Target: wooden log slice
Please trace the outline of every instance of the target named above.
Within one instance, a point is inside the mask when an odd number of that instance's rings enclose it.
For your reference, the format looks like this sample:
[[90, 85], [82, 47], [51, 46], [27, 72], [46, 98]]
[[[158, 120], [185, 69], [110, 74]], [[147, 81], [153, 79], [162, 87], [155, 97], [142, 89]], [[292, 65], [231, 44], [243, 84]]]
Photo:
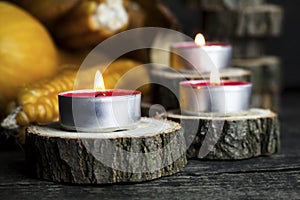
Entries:
[[229, 38], [236, 37], [261, 37], [276, 36], [280, 35], [282, 26], [283, 15], [283, 11], [282, 7], [274, 5], [263, 5], [261, 6], [257, 6], [245, 7], [234, 9], [213, 8], [204, 10], [204, 31], [208, 36], [213, 37]]
[[[240, 58], [241, 59], [245, 59], [256, 58], [264, 56], [266, 52], [266, 43], [265, 39], [259, 38], [260, 39], [254, 38], [230, 38], [229, 40], [233, 47], [233, 50], [232, 57], [236, 59]], [[216, 38], [212, 40], [219, 41], [222, 40], [217, 38]]]
[[[151, 82], [156, 84], [152, 86], [153, 93], [152, 91], [153, 101], [152, 102], [156, 104], [161, 104], [166, 110], [179, 108], [178, 95], [179, 97], [179, 82], [187, 80], [198, 80], [209, 79], [210, 72], [203, 73], [199, 74], [198, 72], [189, 72], [187, 71], [183, 72], [174, 70], [170, 68], [163, 68], [159, 67], [157, 68], [153, 68], [150, 72]], [[250, 71], [242, 69], [230, 68], [220, 70], [220, 75], [223, 80], [233, 80], [246, 81], [250, 81], [250, 77], [251, 75]]]
[[261, 5], [265, 3], [265, 0], [201, 0], [201, 6], [206, 9], [209, 8], [216, 7], [220, 7], [230, 9], [242, 7], [249, 6], [256, 6]]
[[125, 182], [138, 182], [150, 180], [174, 174], [182, 170], [187, 163], [185, 153], [186, 149], [183, 131], [182, 127], [177, 123], [169, 121], [146, 118], [142, 118], [136, 129], [107, 133], [91, 133], [71, 132], [62, 130], [58, 124], [54, 124], [46, 126], [32, 126], [26, 129], [26, 161], [30, 172], [35, 176], [42, 179], [58, 182], [81, 184], [101, 184]]
[[188, 148], [187, 154], [189, 158], [200, 158], [218, 160], [233, 160], [246, 159], [259, 156], [271, 155], [279, 151], [280, 147], [280, 132], [278, 119], [276, 114], [268, 110], [256, 109], [253, 109], [233, 115], [221, 116], [209, 114], [201, 116], [195, 116], [181, 115], [176, 112], [171, 112], [167, 113], [168, 119], [180, 122], [184, 129], [186, 141]]
[[264, 38], [240, 38], [238, 37], [226, 38], [219, 36], [212, 36], [208, 37], [210, 41], [222, 41], [231, 43], [233, 48], [232, 49], [232, 57], [235, 59], [248, 59], [262, 57], [266, 54], [266, 39]]
[[252, 106], [255, 107], [270, 109], [277, 111], [279, 110], [280, 94], [282, 86], [281, 79], [281, 61], [279, 57], [273, 56], [265, 56], [260, 58], [252, 59], [233, 59], [232, 63], [233, 67], [242, 68], [251, 71], [252, 76], [251, 77], [251, 81], [253, 84], [253, 91]]

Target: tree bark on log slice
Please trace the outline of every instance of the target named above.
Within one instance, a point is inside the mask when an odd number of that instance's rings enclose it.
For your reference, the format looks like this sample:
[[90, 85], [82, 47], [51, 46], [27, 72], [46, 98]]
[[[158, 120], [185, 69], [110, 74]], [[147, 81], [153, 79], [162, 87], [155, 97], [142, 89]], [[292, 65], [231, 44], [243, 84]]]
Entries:
[[281, 61], [279, 57], [273, 56], [265, 56], [255, 59], [233, 59], [232, 63], [233, 67], [242, 68], [251, 71], [251, 81], [253, 85], [253, 89], [252, 104], [253, 107], [258, 107], [262, 108], [271, 109], [275, 111], [279, 111], [280, 98], [280, 94], [282, 86], [281, 79]]
[[242, 7], [251, 6], [256, 6], [261, 5], [265, 3], [265, 0], [201, 0], [201, 6], [205, 9], [215, 7], [220, 7], [230, 9]]
[[238, 114], [234, 114], [226, 116], [217, 116], [217, 114], [209, 114], [201, 116], [195, 116], [181, 115], [176, 112], [169, 112], [167, 115], [169, 119], [178, 122], [180, 122], [184, 129], [186, 141], [188, 148], [187, 154], [188, 158], [196, 158], [218, 160], [233, 160], [246, 159], [259, 156], [268, 156], [278, 152], [280, 149], [280, 135], [279, 122], [276, 114], [268, 110], [256, 109], [250, 109], [252, 110], [242, 112]]
[[178, 124], [170, 121], [147, 118], [143, 118], [136, 129], [127, 130], [109, 133], [89, 133], [71, 132], [62, 130], [58, 124], [54, 124], [46, 126], [32, 126], [26, 129], [26, 162], [31, 173], [39, 178], [56, 182], [80, 184], [102, 184], [126, 182], [140, 182], [155, 179], [164, 176], [168, 176], [181, 171], [187, 163], [186, 158], [186, 148], [183, 131], [182, 127]]
[[[153, 92], [152, 93], [153, 98], [152, 102], [156, 104], [161, 104], [166, 110], [173, 109], [178, 109], [179, 107], [178, 96], [179, 98], [179, 82], [187, 80], [198, 80], [209, 79], [210, 72], [203, 73], [199, 74], [198, 72], [186, 72], [188, 71], [183, 72], [174, 70], [170, 68], [155, 67], [150, 70], [150, 74], [151, 82], [155, 83], [152, 88]], [[220, 75], [223, 80], [233, 80], [246, 81], [250, 81], [250, 77], [251, 75], [250, 71], [242, 69], [232, 68], [228, 68], [220, 70]]]
[[239, 37], [258, 37], [279, 36], [281, 32], [282, 26], [283, 15], [283, 11], [282, 7], [274, 5], [264, 5], [258, 6], [246, 7], [228, 10], [229, 9], [216, 8], [208, 9], [204, 10], [204, 32], [210, 37], [228, 38]]

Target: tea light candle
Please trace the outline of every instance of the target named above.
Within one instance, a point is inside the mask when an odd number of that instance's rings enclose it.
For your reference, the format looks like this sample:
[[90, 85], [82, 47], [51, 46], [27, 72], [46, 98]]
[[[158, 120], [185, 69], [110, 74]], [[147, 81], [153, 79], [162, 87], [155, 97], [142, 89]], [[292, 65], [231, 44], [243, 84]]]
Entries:
[[103, 82], [102, 76], [98, 79], [100, 73], [96, 73], [94, 90], [77, 90], [60, 93], [58, 96], [59, 104], [60, 125], [67, 130], [75, 130], [85, 132], [104, 132], [120, 130], [132, 128], [140, 121], [141, 115], [141, 92], [129, 90], [118, 90], [106, 89], [97, 90], [98, 86], [96, 86], [97, 82], [96, 79]]
[[229, 43], [221, 42], [205, 42], [205, 37], [201, 34], [197, 34], [196, 39], [195, 37], [195, 42], [185, 42], [175, 43], [171, 45], [170, 62], [170, 66], [178, 70], [184, 70], [193, 71], [197, 70], [200, 72], [206, 72], [210, 71], [214, 68], [221, 69], [229, 67], [230, 65], [232, 54], [232, 47]]
[[179, 90], [180, 96], [180, 101], [179, 99], [181, 109], [184, 113], [194, 115], [200, 115], [204, 113], [220, 113], [222, 114], [235, 113], [249, 109], [250, 105], [251, 93], [252, 84], [248, 82], [236, 81], [223, 81], [219, 84], [212, 83], [206, 80], [200, 80], [198, 81], [186, 81], [180, 82]]

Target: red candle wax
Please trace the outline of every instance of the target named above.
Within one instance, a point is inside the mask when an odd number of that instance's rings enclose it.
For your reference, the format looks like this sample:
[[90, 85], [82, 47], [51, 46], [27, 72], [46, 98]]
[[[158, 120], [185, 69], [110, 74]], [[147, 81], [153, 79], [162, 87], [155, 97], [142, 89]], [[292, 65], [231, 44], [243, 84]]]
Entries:
[[99, 90], [87, 89], [89, 90], [74, 90], [65, 92], [58, 94], [60, 123], [62, 127], [68, 130], [73, 130], [87, 132], [102, 132], [120, 130], [131, 128], [136, 126], [136, 123], [140, 122], [141, 112], [141, 92], [130, 90], [121, 90], [117, 89]]
[[232, 48], [230, 44], [225, 42], [208, 42], [204, 45], [200, 46], [191, 40], [190, 42], [181, 42], [175, 43], [171, 45], [170, 64], [173, 68], [180, 70], [190, 70], [194, 71], [197, 70], [200, 72], [207, 72], [211, 71], [213, 65], [218, 69], [222, 69], [227, 67], [230, 65]]
[[230, 46], [230, 44], [225, 42], [206, 42], [206, 44], [202, 46], [197, 45], [195, 42], [178, 42], [180, 43], [176, 43], [172, 45], [172, 48], [195, 48], [204, 47], [219, 46], [221, 47]]
[[142, 93], [138, 91], [124, 90], [103, 90], [99, 91], [87, 90], [76, 90], [78, 91], [73, 91], [61, 93], [59, 94], [60, 96], [71, 97], [85, 98], [98, 97], [98, 98], [103, 97], [121, 96], [134, 95], [136, 95]]
[[[211, 85], [210, 81], [209, 81], [203, 80], [205, 81], [187, 81], [180, 83], [181, 85], [195, 87], [202, 87], [207, 86], [205, 87], [211, 86], [215, 86], [217, 85]], [[252, 83], [241, 81], [234, 81], [230, 80], [228, 81], [221, 81], [221, 83], [222, 84], [216, 86], [238, 86], [247, 85], [251, 84]]]

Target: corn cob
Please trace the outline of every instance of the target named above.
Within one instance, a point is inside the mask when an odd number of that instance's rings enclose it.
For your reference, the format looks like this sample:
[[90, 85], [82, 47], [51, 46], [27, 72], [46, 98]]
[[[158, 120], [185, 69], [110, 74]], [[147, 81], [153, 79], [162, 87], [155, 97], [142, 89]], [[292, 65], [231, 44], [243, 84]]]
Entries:
[[[66, 46], [72, 48], [76, 48], [89, 47], [92, 45], [96, 45], [111, 36], [124, 30], [128, 27], [129, 21], [128, 13], [125, 9], [126, 3], [123, 2], [123, 0], [86, 0], [82, 1], [77, 5], [56, 24], [54, 33], [57, 38]], [[107, 19], [107, 15], [113, 16]]]
[[23, 126], [29, 125], [31, 123], [45, 123], [58, 120], [58, 105], [57, 94], [62, 91], [71, 90], [73, 87], [76, 76], [76, 70], [72, 69], [65, 69], [52, 80], [44, 80], [23, 88], [21, 91], [16, 103], [22, 106], [22, 110], [16, 115], [16, 118], [18, 125]]
[[[39, 81], [33, 84], [21, 88], [18, 97], [14, 103], [15, 107], [22, 107], [16, 114], [15, 118], [18, 126], [26, 126], [33, 123], [42, 124], [57, 121], [59, 116], [58, 101], [58, 93], [65, 91], [71, 90], [75, 87], [78, 89], [89, 89], [93, 88], [93, 84], [95, 72], [100, 69], [101, 70], [105, 66], [98, 66], [83, 70], [79, 73], [81, 73], [82, 80], [77, 78], [77, 68], [65, 68], [56, 76], [52, 79]], [[107, 88], [114, 88], [116, 84], [124, 74], [135, 67], [140, 65], [140, 63], [130, 60], [121, 59], [112, 63], [103, 74], [105, 84]], [[146, 70], [139, 71], [140, 74], [134, 74], [149, 80], [148, 74]], [[123, 89], [127, 89], [125, 85]]]

